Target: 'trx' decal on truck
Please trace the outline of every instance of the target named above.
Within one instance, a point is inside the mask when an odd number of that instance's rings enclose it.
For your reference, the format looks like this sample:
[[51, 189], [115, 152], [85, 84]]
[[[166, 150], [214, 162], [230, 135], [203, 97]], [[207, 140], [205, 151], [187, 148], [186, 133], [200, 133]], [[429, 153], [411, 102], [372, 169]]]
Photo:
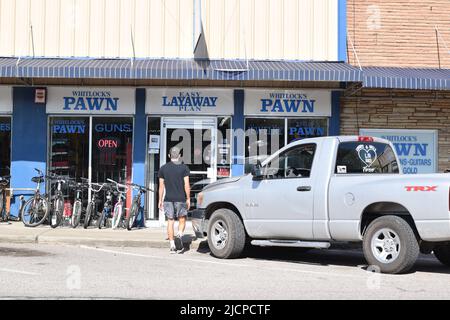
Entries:
[[433, 191], [438, 191], [436, 190], [438, 186], [406, 186], [406, 191], [410, 192], [413, 191], [413, 192], [422, 191], [428, 192]]

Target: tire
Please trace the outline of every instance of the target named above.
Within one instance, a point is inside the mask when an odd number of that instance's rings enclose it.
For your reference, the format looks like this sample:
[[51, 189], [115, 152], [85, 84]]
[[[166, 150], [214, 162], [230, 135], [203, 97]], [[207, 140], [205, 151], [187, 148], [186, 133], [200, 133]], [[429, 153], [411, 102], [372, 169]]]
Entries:
[[48, 204], [45, 198], [41, 198], [36, 202], [34, 196], [26, 201], [21, 210], [20, 215], [25, 226], [30, 227], [35, 227], [41, 224], [47, 219], [49, 211]]
[[376, 266], [381, 273], [397, 274], [404, 273], [410, 270], [416, 262], [420, 251], [417, 239], [413, 230], [405, 220], [397, 216], [384, 216], [376, 219], [369, 225], [363, 240], [363, 250], [365, 258], [370, 266]]
[[4, 204], [5, 200], [4, 191], [2, 190], [0, 190], [0, 220], [4, 220], [4, 219], [6, 216], [6, 211], [4, 215], [3, 210], [5, 207], [5, 202]]
[[214, 212], [209, 220], [208, 233], [208, 244], [213, 256], [223, 259], [230, 259], [239, 257], [242, 253], [244, 249], [246, 241], [246, 233], [242, 222], [234, 211], [227, 209], [219, 209]]
[[450, 245], [441, 245], [443, 246], [438, 246], [433, 250], [434, 254], [439, 261], [443, 264], [447, 266], [450, 266]]
[[84, 229], [87, 229], [90, 224], [94, 210], [94, 204], [91, 202], [90, 202], [87, 207], [86, 210], [86, 214], [85, 216], [83, 225]]
[[71, 224], [73, 228], [75, 228], [79, 225], [81, 217], [82, 209], [82, 205], [81, 201], [76, 200], [74, 204], [73, 209], [71, 220]]
[[54, 200], [54, 205], [51, 212], [50, 217], [50, 224], [52, 228], [54, 228], [58, 227], [61, 223], [63, 215], [64, 209], [64, 200], [60, 197], [58, 197], [58, 198]]
[[123, 212], [123, 206], [121, 205], [119, 205], [114, 208], [114, 212], [112, 220], [112, 229], [114, 229], [118, 228], [122, 218]]
[[137, 202], [133, 202], [132, 207], [130, 211], [129, 215], [126, 219], [126, 224], [127, 230], [131, 230], [136, 220], [136, 219], [138, 212], [139, 206]]
[[98, 229], [102, 229], [102, 228], [104, 225], [104, 221], [106, 217], [106, 213], [105, 210], [106, 209], [102, 210], [101, 214], [98, 220], [97, 221], [97, 225]]

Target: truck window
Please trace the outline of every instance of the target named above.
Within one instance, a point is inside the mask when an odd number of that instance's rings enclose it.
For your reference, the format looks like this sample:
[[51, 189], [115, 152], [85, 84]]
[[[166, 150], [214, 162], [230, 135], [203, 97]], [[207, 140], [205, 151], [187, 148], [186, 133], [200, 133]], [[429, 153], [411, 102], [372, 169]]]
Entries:
[[358, 174], [381, 173], [399, 173], [399, 167], [393, 150], [388, 144], [373, 142], [360, 142], [354, 141], [352, 142], [343, 142], [339, 144], [335, 170], [335, 174]]
[[264, 167], [264, 179], [300, 178], [305, 178], [310, 176], [311, 170], [316, 148], [316, 144], [305, 144], [293, 147], [283, 152]]

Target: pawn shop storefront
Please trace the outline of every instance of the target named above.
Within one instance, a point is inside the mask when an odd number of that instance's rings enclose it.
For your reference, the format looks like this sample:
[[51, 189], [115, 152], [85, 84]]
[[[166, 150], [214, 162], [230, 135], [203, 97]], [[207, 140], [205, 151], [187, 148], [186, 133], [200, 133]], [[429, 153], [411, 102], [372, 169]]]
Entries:
[[[155, 88], [146, 89], [146, 112], [148, 116], [148, 127], [147, 172], [148, 186], [155, 191], [158, 187], [158, 181], [157, 177], [159, 168], [170, 160], [168, 156], [170, 148], [176, 146], [181, 149], [183, 162], [187, 164], [190, 169], [190, 180], [192, 192], [191, 204], [195, 209], [196, 201], [195, 196], [205, 185], [221, 178], [225, 178], [231, 176], [232, 138], [232, 119], [234, 112], [234, 90], [218, 88]], [[156, 219], [160, 216], [156, 209], [157, 197], [157, 191], [153, 194], [149, 193], [148, 198], [150, 219]]]
[[310, 89], [298, 90], [271, 90], [249, 89], [245, 91], [244, 111], [245, 115], [245, 173], [250, 172], [251, 166], [266, 159], [270, 155], [291, 142], [302, 139], [325, 136], [329, 135], [331, 125], [337, 125], [339, 121], [336, 114], [332, 118], [333, 102], [336, 104], [331, 90]]
[[[48, 115], [48, 170], [59, 175], [69, 176], [79, 181], [83, 178], [87, 178], [93, 182], [103, 183], [110, 179], [117, 181], [131, 183], [132, 179], [133, 155], [133, 130], [135, 107], [135, 89], [123, 88], [81, 88], [49, 87], [48, 92], [48, 101], [46, 107], [46, 111]], [[70, 203], [74, 195], [69, 193], [66, 197]]]

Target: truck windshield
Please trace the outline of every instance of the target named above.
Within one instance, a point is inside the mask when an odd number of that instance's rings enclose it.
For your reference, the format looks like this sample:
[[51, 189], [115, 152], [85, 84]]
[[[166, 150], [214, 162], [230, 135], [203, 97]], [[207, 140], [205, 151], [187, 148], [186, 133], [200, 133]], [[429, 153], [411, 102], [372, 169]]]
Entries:
[[335, 174], [354, 174], [399, 173], [399, 167], [393, 150], [388, 144], [375, 142], [362, 142], [355, 141], [351, 142], [343, 142], [339, 144], [335, 170]]

